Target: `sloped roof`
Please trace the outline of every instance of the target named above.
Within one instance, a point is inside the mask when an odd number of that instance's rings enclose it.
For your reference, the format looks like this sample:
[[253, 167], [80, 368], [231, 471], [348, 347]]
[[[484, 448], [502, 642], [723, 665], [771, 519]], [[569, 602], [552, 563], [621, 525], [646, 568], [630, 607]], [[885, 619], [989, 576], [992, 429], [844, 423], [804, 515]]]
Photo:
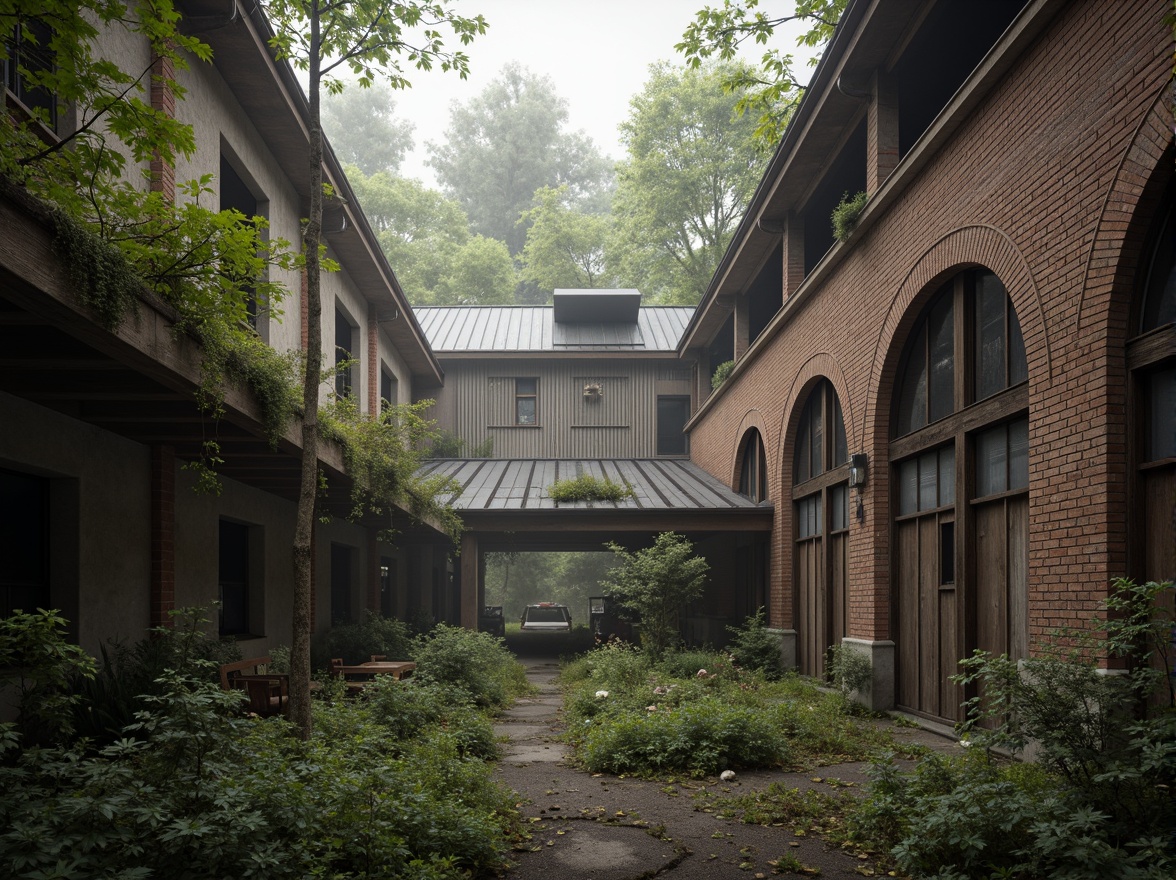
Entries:
[[[756, 503], [730, 489], [693, 463], [683, 459], [439, 459], [426, 462], [419, 473], [424, 476], [446, 476], [457, 482], [462, 489], [449, 500], [460, 513], [508, 513], [529, 512], [550, 514], [555, 509], [584, 512], [591, 510], [619, 513], [663, 512], [762, 513], [771, 511], [771, 504]], [[547, 488], [557, 480], [572, 478], [584, 473], [630, 487], [635, 495], [617, 502], [556, 502], [547, 494]]]
[[449, 306], [445, 307], [418, 307], [414, 311], [432, 350], [438, 354], [458, 354], [514, 352], [623, 351], [649, 353], [674, 353], [694, 310], [691, 306], [646, 306], [639, 309], [637, 324], [621, 322], [595, 323], [556, 323], [553, 306]]

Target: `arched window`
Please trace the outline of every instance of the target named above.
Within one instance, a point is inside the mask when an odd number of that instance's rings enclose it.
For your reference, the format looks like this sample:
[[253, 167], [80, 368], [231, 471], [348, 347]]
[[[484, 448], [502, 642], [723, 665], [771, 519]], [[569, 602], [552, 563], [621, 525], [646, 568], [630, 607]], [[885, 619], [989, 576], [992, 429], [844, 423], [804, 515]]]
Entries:
[[767, 496], [766, 464], [765, 451], [761, 436], [757, 430], [753, 429], [748, 432], [742, 448], [738, 492], [756, 503], [766, 500]]
[[1135, 506], [1132, 547], [1132, 571], [1142, 579], [1160, 581], [1176, 579], [1176, 375], [1176, 185], [1170, 184], [1149, 237], [1148, 257], [1139, 287], [1138, 336], [1128, 343], [1127, 358], [1132, 378], [1132, 407], [1134, 424], [1135, 494], [1139, 501]]
[[848, 452], [843, 414], [837, 394], [828, 380], [822, 380], [810, 393], [801, 415], [795, 436], [793, 470], [794, 547], [798, 660], [802, 673], [823, 676], [827, 649], [846, 635], [846, 576], [849, 517], [848, 506]]
[[943, 285], [924, 308], [905, 344], [894, 401], [891, 459], [893, 470], [893, 591], [896, 628], [898, 703], [905, 709], [952, 721], [961, 717], [964, 692], [950, 681], [959, 660], [977, 648], [1021, 658], [1027, 654], [1028, 485], [1029, 473], [1027, 362], [1021, 328], [1006, 289], [994, 273], [980, 269], [960, 272]]

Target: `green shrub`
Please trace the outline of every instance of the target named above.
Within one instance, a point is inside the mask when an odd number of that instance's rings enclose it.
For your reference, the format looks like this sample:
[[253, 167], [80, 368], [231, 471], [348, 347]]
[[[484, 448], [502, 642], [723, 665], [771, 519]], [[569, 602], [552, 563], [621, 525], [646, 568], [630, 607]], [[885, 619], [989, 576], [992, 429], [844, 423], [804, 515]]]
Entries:
[[[158, 693], [143, 696], [143, 708], [121, 738], [100, 749], [88, 750], [85, 742], [30, 749], [13, 725], [0, 725], [0, 861], [10, 877], [177, 877], [302, 878], [307, 876], [449, 878], [494, 874], [504, 868], [507, 842], [519, 830], [513, 795], [494, 782], [492, 768], [481, 760], [488, 725], [482, 716], [475, 734], [481, 745], [465, 740], [468, 705], [447, 704], [442, 693], [381, 681], [368, 700], [315, 701], [316, 734], [307, 744], [294, 739], [286, 721], [240, 717], [239, 698], [199, 675], [164, 671]], [[58, 665], [82, 667], [60, 630], [50, 626], [23, 640]], [[20, 639], [0, 637], [0, 656], [8, 657]]]
[[325, 669], [332, 658], [341, 658], [347, 664], [356, 664], [370, 660], [372, 655], [385, 655], [388, 660], [408, 660], [411, 656], [411, 640], [407, 625], [397, 619], [385, 617], [371, 611], [365, 611], [360, 621], [339, 624], [314, 638], [312, 645], [312, 669]]
[[753, 616], [748, 617], [742, 627], [727, 626], [727, 630], [733, 637], [728, 647], [735, 663], [743, 668], [757, 670], [769, 679], [778, 679], [785, 673], [779, 637], [767, 630], [764, 609], [760, 608]]
[[720, 699], [709, 697], [667, 710], [647, 711], [644, 715], [628, 714], [601, 724], [592, 724], [584, 737], [581, 755], [585, 768], [592, 772], [631, 773], [650, 775], [669, 772], [683, 772], [698, 776], [717, 773], [726, 769], [779, 766], [788, 758], [788, 744], [772, 720], [772, 713], [759, 712], [749, 707], [733, 706]]
[[733, 371], [735, 364], [735, 360], [728, 360], [717, 365], [712, 375], [711, 380], [712, 390], [717, 390], [727, 379]]
[[555, 502], [566, 503], [581, 501], [602, 501], [617, 502], [634, 497], [634, 492], [629, 486], [616, 483], [607, 478], [598, 478], [589, 474], [581, 474], [576, 477], [557, 481], [547, 487], [547, 493]]
[[412, 677], [400, 682], [386, 676], [364, 690], [365, 702], [373, 720], [388, 730], [394, 741], [405, 742], [423, 736], [433, 729], [446, 730], [452, 738], [460, 756], [490, 760], [498, 757], [498, 746], [489, 719], [472, 705], [462, 692], [457, 692], [452, 688]]
[[867, 204], [868, 196], [865, 191], [860, 191], [851, 198], [846, 191], [841, 201], [832, 212], [831, 219], [835, 239], [840, 242], [845, 241], [850, 236]]
[[429, 633], [414, 640], [412, 655], [418, 665], [414, 676], [424, 682], [448, 687], [479, 706], [496, 709], [506, 706], [516, 697], [528, 691], [524, 668], [509, 651], [502, 638], [440, 623]]

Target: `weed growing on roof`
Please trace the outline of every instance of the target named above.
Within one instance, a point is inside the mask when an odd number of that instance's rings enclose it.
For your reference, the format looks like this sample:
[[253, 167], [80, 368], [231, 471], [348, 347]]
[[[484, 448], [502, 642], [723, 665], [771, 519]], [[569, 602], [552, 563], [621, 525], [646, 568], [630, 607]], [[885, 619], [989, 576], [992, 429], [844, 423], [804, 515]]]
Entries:
[[570, 503], [580, 501], [600, 501], [617, 502], [636, 496], [630, 486], [618, 484], [607, 478], [599, 478], [586, 473], [573, 478], [556, 481], [546, 488], [549, 496], [558, 503]]

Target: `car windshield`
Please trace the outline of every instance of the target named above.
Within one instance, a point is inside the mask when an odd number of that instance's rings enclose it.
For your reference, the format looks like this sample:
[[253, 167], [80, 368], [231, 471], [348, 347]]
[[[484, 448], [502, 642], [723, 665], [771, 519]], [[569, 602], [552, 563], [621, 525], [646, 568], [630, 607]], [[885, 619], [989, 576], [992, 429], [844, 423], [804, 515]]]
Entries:
[[565, 622], [567, 618], [567, 612], [565, 608], [553, 607], [532, 607], [527, 609], [526, 618], [527, 622], [542, 623], [546, 623]]

